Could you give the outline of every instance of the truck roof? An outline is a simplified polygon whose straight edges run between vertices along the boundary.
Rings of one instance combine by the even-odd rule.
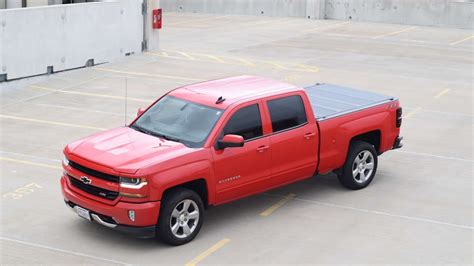
[[[294,89],[298,88],[296,86],[268,78],[248,75],[241,75],[243,76],[238,76],[202,82],[177,88],[169,94],[187,99],[216,108],[223,109],[232,104],[240,100],[249,98],[274,92]],[[218,101],[221,96],[224,100],[221,102]]]

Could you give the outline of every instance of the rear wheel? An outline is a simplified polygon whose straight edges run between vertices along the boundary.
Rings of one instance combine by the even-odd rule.
[[[159,238],[166,243],[173,245],[181,245],[190,242],[199,232],[203,222],[203,203],[199,195],[195,192],[191,190],[182,188],[178,188],[167,192],[163,199],[157,229]]]
[[[376,150],[375,150],[374,146],[366,142],[360,141],[356,141],[351,143],[347,158],[342,170],[338,175],[338,179],[342,185],[350,189],[361,189],[367,187],[373,179],[376,173],[378,163]]]

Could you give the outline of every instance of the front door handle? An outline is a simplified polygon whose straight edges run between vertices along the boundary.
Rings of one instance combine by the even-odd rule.
[[[305,139],[309,139],[315,136],[317,134],[313,132],[309,132],[311,133],[306,133],[304,136]]]
[[[269,146],[265,145],[263,146],[261,146],[257,148],[258,153],[259,152],[263,152],[269,148]]]

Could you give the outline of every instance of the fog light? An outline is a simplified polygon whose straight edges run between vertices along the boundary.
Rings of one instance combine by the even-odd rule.
[[[128,213],[129,218],[131,221],[135,221],[135,211],[129,210]]]

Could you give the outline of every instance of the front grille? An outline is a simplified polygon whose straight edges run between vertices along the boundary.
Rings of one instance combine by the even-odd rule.
[[[112,200],[116,199],[119,193],[114,191],[110,191],[102,188],[86,184],[85,184],[79,180],[71,176],[69,176],[70,181],[73,186],[81,190],[93,195],[110,200]]]
[[[72,161],[69,161],[69,165],[73,168],[74,168],[88,175],[103,179],[117,183],[119,182],[120,178],[117,176],[111,175],[101,172],[88,168],[77,163]]]

